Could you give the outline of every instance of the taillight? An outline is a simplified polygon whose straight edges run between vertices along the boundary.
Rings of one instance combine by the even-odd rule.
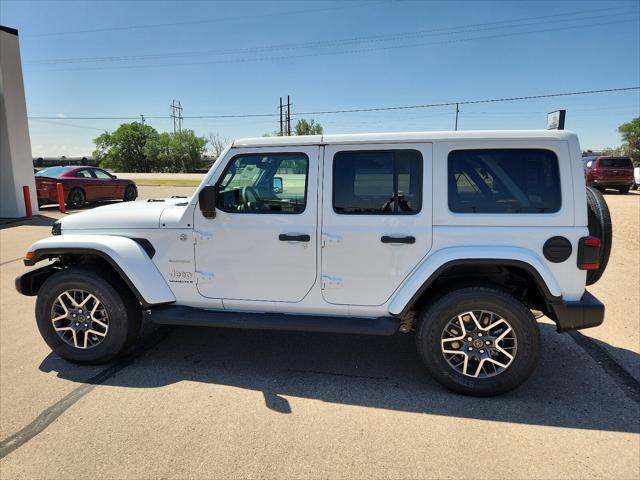
[[[590,236],[588,237],[582,237],[579,242],[578,253],[578,268],[582,270],[597,270],[600,266],[600,256],[601,240],[596,237]]]

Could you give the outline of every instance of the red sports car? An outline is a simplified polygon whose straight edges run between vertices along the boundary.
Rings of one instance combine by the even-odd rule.
[[[100,168],[85,166],[56,166],[42,169],[35,174],[35,178],[38,201],[39,205],[54,203],[58,203],[56,184],[62,183],[66,205],[70,208],[77,208],[88,202],[108,200],[116,200],[131,201],[137,198],[137,185],[131,180],[120,179]]]

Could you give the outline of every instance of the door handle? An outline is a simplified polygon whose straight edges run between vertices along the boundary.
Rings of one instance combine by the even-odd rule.
[[[310,235],[304,234],[281,234],[279,235],[279,239],[280,241],[291,242],[309,242],[311,238]]]
[[[391,236],[386,236],[386,235],[381,237],[381,242],[384,243],[410,244],[414,244],[416,240],[414,236],[395,237]]]

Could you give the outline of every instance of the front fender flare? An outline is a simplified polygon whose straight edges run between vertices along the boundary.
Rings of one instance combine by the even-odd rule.
[[[548,300],[560,298],[562,293],[557,281],[546,266],[534,252],[523,248],[515,247],[472,247],[467,246],[444,248],[430,255],[404,282],[394,296],[389,305],[388,312],[394,316],[404,316],[415,301],[442,272],[451,266],[465,264],[490,264],[514,266],[523,268],[533,275],[538,285]]]
[[[149,256],[143,245],[130,238],[120,236],[102,235],[67,234],[46,238],[35,243],[28,249],[29,258],[24,260],[25,266],[33,265],[43,259],[55,257],[66,254],[95,255],[108,262],[116,271],[142,304],[147,307],[175,302],[175,297],[165,280]]]

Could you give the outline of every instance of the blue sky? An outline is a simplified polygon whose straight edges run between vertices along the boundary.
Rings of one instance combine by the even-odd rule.
[[[640,85],[640,1],[442,1],[194,2],[118,1],[105,2],[1,1],[0,23],[19,29],[28,115],[66,117],[60,120],[29,120],[33,155],[80,155],[92,153],[92,141],[101,131],[115,129],[121,120],[80,120],[67,117],[162,116],[147,122],[162,131],[170,130],[169,105],[173,98],[181,101],[185,115],[277,113],[278,97],[291,94],[294,112],[422,104],[634,86]],[[547,111],[567,108],[567,128],[577,132],[585,149],[619,145],[618,125],[640,114],[640,95],[637,89],[629,92],[462,106],[459,119],[460,129],[545,128]],[[386,112],[314,115],[328,133],[453,129],[454,107],[441,107]],[[185,119],[183,126],[204,135],[215,132],[230,138],[261,135],[278,129],[278,117],[231,119]]]

